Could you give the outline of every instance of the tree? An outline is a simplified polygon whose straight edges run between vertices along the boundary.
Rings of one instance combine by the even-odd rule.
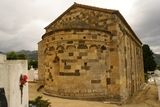
[[[42,96],[38,96],[38,97],[34,99],[36,100],[29,101],[29,107],[34,107],[32,106],[37,107],[50,107],[51,105],[51,103],[47,100],[42,100]]]
[[[8,52],[7,55],[7,59],[10,60],[17,60],[18,59],[23,60],[27,59],[26,55],[24,54],[17,54],[16,52],[12,51],[10,52]]]
[[[28,69],[32,68],[31,67],[31,66],[35,69],[39,68],[38,67],[38,61],[36,60],[29,60],[28,62],[28,66],[29,68]]]
[[[17,55],[16,52],[12,51],[10,52],[8,52],[7,55],[7,59],[9,60],[13,60],[17,59]]]
[[[26,55],[24,54],[17,54],[17,59],[22,59],[23,60],[27,59]]]
[[[150,48],[147,44],[144,44],[142,48],[143,48],[143,56],[144,68],[144,72],[147,73],[147,71],[154,71],[156,69],[156,65],[157,65],[154,59],[152,50]]]

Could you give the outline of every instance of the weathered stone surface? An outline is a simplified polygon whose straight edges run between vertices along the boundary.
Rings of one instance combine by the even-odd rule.
[[[99,97],[115,99],[122,100],[126,100],[130,96],[136,92],[144,82],[143,71],[143,63],[141,43],[140,41],[118,11],[97,8],[78,4],[75,4],[70,8],[63,14],[46,28],[46,32],[39,43],[39,76],[41,83],[45,85],[46,92],[52,95],[64,97],[65,96],[72,98],[94,98]],[[47,78],[52,77],[53,81],[48,81]],[[51,73],[47,73],[50,68],[49,72]]]
[[[4,88],[5,91],[5,95],[7,99],[8,107],[28,107],[28,83],[26,83],[23,87],[23,95],[21,98],[20,81],[20,76],[22,75],[26,75],[28,74],[27,65],[27,60],[8,60],[6,59],[6,55],[0,54],[0,88]],[[2,107],[1,104],[0,105]]]

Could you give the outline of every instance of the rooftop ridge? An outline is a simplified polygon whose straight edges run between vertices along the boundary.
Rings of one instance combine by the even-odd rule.
[[[81,4],[74,2],[75,3],[66,10],[58,17],[52,22],[47,26],[44,28],[47,29],[49,27],[59,19],[62,17],[69,11],[73,8],[76,7],[85,8],[89,9],[103,12],[112,13],[118,12],[118,10],[109,9],[101,8],[94,6],[92,6]]]
[[[46,29],[50,27],[50,26],[56,22],[68,12],[73,8],[77,7],[89,9],[103,12],[108,13],[115,14],[123,21],[126,26],[131,32],[134,36],[140,43],[141,45],[142,43],[135,33],[125,19],[122,15],[118,10],[110,9],[101,8],[94,6],[92,6],[81,4],[74,2],[75,3],[71,6],[65,11],[57,18],[47,26],[44,28]]]

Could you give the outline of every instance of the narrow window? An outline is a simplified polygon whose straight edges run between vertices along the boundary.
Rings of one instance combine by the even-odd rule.
[[[113,69],[113,65],[112,66],[111,64],[110,69]]]
[[[111,78],[106,78],[106,82],[108,86],[109,85],[111,84]]]

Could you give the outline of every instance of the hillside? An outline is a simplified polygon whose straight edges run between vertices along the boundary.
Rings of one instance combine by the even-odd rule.
[[[4,54],[4,53],[0,51],[0,54]]]
[[[154,58],[157,64],[160,65],[160,54],[154,54]]]
[[[26,55],[28,60],[32,60],[30,59],[34,60],[38,60],[38,54],[37,50],[32,51],[26,50],[22,50],[15,53],[20,54],[25,54]]]
[[[34,60],[38,60],[38,51],[36,50],[32,51],[26,50],[23,50],[15,52],[18,54],[24,54],[28,57],[26,58],[29,59],[30,61],[30,59]],[[154,58],[157,64],[160,65],[160,54],[154,54]],[[0,53],[4,53],[2,52],[0,52]]]

